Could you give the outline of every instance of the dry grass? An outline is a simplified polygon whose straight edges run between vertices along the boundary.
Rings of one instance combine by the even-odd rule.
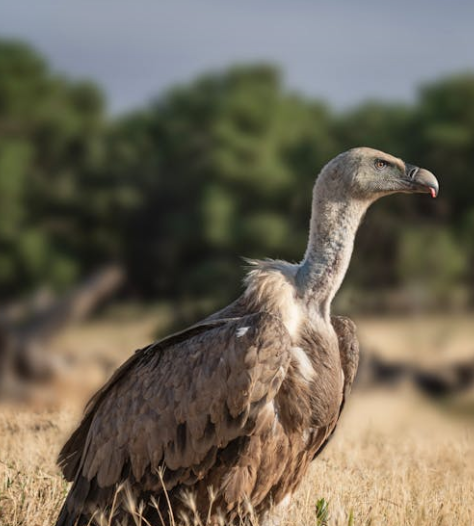
[[[472,526],[474,522],[474,435],[473,420],[456,418],[444,409],[409,392],[372,391],[354,394],[351,398],[334,439],[321,457],[314,463],[310,474],[282,519],[282,526],[324,526],[324,516],[316,517],[316,502],[323,497],[328,504],[328,525]],[[56,453],[80,415],[85,398],[104,380],[104,376],[133,349],[149,341],[155,328],[153,318],[148,317],[138,322],[97,322],[69,332],[56,344],[56,353],[69,356],[73,364],[66,386],[56,386],[54,392],[41,393],[41,400],[34,404],[0,408],[0,526],[48,526],[53,524],[68,488],[55,465]],[[406,356],[410,348],[424,360],[431,356],[461,356],[474,350],[474,326],[465,319],[405,321],[404,320],[359,320],[362,341],[385,352],[390,356]],[[439,333],[447,331],[450,337],[443,340],[440,352]]]

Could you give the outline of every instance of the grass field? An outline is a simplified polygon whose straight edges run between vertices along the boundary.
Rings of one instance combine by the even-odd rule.
[[[314,464],[309,475],[282,519],[282,525],[311,526],[337,525],[474,526],[474,412],[458,416],[447,404],[435,404],[406,389],[393,391],[379,390],[355,392],[348,403],[334,440]],[[0,407],[0,526],[48,526],[53,524],[67,490],[55,464],[56,454],[80,416],[85,400],[132,350],[150,341],[156,329],[156,318],[154,314],[128,318],[103,320],[72,329],[55,342],[53,351],[68,364],[70,372],[61,385],[39,391],[29,404]],[[363,347],[377,350],[389,357],[402,356],[424,363],[474,355],[474,325],[469,317],[455,318],[358,320]],[[316,514],[316,502],[322,498],[328,503],[328,519],[322,513]],[[460,403],[471,403],[473,398],[465,397]]]

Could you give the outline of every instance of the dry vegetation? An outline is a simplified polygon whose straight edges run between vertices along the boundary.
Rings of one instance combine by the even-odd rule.
[[[348,525],[470,526],[474,524],[474,412],[463,418],[453,415],[446,405],[436,405],[408,391],[385,391],[355,392],[350,401],[334,440],[314,465],[308,478],[283,517],[282,526],[293,525],[301,526]],[[135,321],[115,320],[97,322],[69,331],[54,345],[58,356],[67,357],[71,372],[66,382],[52,391],[40,391],[34,402],[21,406],[0,406],[0,526],[48,526],[53,524],[67,490],[55,464],[55,457],[61,445],[79,417],[85,399],[104,379],[107,374],[135,348],[150,340],[156,327],[154,315]],[[392,357],[416,353],[419,360],[437,359],[474,354],[474,325],[467,319],[396,320],[359,320],[361,339],[368,347],[379,348]],[[316,515],[316,502],[322,498],[329,504],[327,522],[323,511]]]

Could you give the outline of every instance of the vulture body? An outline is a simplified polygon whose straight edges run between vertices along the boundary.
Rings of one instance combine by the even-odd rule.
[[[293,495],[313,459],[322,451],[334,430],[357,370],[358,348],[354,325],[348,318],[331,317],[330,306],[347,270],[359,222],[370,204],[378,198],[396,192],[427,192],[436,195],[439,187],[434,175],[382,152],[359,147],[339,155],[322,169],[314,189],[308,248],[301,265],[277,261],[252,262],[243,295],[232,304],[191,327],[136,352],[89,402],[82,422],[61,451],[59,461],[66,479],[73,482],[57,522],[57,526],[101,524],[101,514],[114,524],[127,524],[130,500],[143,503],[142,514],[151,525],[179,523],[183,516],[199,517],[209,524],[231,524],[246,520],[253,513],[264,523],[270,510]]]

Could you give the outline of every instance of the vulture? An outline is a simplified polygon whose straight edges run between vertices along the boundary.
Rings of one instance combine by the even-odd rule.
[[[380,197],[396,193],[427,193],[436,198],[439,184],[431,172],[374,149],[363,147],[344,152],[328,162],[317,177],[313,192],[308,247],[299,265],[278,260],[251,261],[242,295],[231,304],[190,327],[135,352],[88,403],[82,421],[62,449],[58,460],[64,475],[72,484],[55,526],[98,524],[106,517],[105,524],[133,524],[129,508],[138,509],[148,525],[203,523],[210,525],[248,524],[256,518],[260,524],[269,524],[290,501],[313,460],[323,450],[334,431],[357,370],[358,348],[355,325],[349,318],[331,316],[331,304],[348,268],[357,229],[368,207]]]

